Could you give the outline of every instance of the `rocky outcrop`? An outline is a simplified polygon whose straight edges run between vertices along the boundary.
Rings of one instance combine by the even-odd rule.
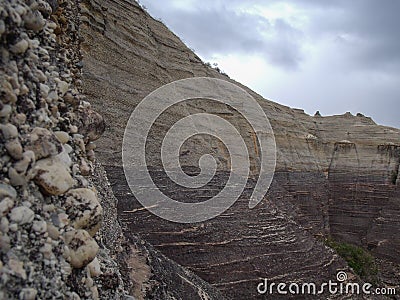
[[[153,19],[135,2],[120,1],[86,0],[81,3],[82,18],[83,86],[86,94],[95,107],[105,118],[107,127],[96,151],[109,176],[115,194],[119,200],[118,209],[125,235],[129,237],[133,231],[138,233],[164,254],[191,270],[223,292],[228,297],[242,299],[256,296],[256,286],[260,278],[279,278],[286,282],[295,280],[310,281],[324,281],[334,278],[337,270],[347,265],[315,237],[329,236],[363,246],[384,262],[381,264],[384,283],[392,285],[397,272],[399,241],[399,160],[400,130],[378,125],[369,118],[359,114],[355,116],[348,114],[327,117],[306,115],[304,111],[283,106],[265,99],[206,65],[160,22]],[[248,91],[259,103],[271,122],[277,146],[277,166],[273,184],[264,201],[253,212],[246,207],[249,193],[245,191],[240,201],[218,218],[210,221],[192,225],[179,225],[170,223],[148,213],[131,195],[125,181],[121,165],[121,147],[125,126],[134,107],[149,93],[169,82],[196,76],[207,76],[234,82]],[[242,117],[228,107],[211,102],[197,100],[174,107],[154,128],[149,147],[148,162],[151,167],[153,179],[177,200],[185,201],[192,198],[194,193],[172,184],[165,176],[159,155],[159,146],[169,126],[186,115],[201,111],[217,114],[235,125],[248,146],[252,175],[258,176],[257,149],[252,130]],[[205,199],[218,192],[225,182],[229,159],[223,148],[213,147],[211,139],[199,138],[184,144],[186,153],[191,153],[182,158],[182,164],[189,168],[198,167],[198,153],[213,153],[221,167],[215,179],[202,192]],[[247,185],[250,190],[254,183],[250,180]],[[385,268],[391,263],[394,268]]]
[[[0,87],[1,91],[0,110],[0,299],[7,299],[99,299],[98,282],[93,282],[100,273],[89,272],[98,262],[99,244],[94,237],[100,226],[102,214],[94,188],[80,171],[80,165],[85,164],[92,173],[91,163],[86,154],[85,141],[92,134],[73,125],[80,120],[78,110],[82,107],[91,108],[79,91],[80,71],[74,67],[80,58],[78,30],[75,26],[78,22],[76,6],[67,1],[51,1],[51,5],[45,1],[8,1],[0,1]],[[74,209],[69,209],[67,202],[74,202]],[[65,100],[65,94],[71,94],[70,102]],[[90,201],[85,195],[90,194]],[[58,10],[56,3],[61,5]]]

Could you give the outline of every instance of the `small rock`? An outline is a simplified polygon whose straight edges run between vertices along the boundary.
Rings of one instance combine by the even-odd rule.
[[[24,175],[24,174],[19,173],[13,168],[9,168],[8,172],[8,176],[10,180],[10,184],[13,186],[23,186],[27,184],[26,178]]]
[[[74,230],[66,233],[65,236],[65,242],[69,249],[69,253],[70,257],[69,256],[71,266],[75,268],[81,268],[85,266],[91,262],[95,258],[98,251],[99,247],[94,239],[90,236],[88,232],[84,230]]]
[[[30,11],[23,17],[25,27],[29,30],[33,30],[33,31],[37,32],[43,29],[45,22],[42,16],[39,11]]]
[[[91,141],[97,140],[103,133],[105,129],[105,123],[103,117],[99,114],[91,109],[87,108],[83,108],[78,111],[79,127],[79,132]]]
[[[10,156],[17,160],[19,160],[23,157],[22,156],[23,149],[18,139],[14,139],[9,141],[5,144],[5,147],[8,152]]]
[[[9,198],[4,198],[0,203],[0,215],[3,216],[4,216],[9,213],[9,212],[14,206],[14,202],[13,200]]]
[[[78,127],[74,125],[71,125],[70,128],[70,132],[73,134],[78,133]]]
[[[13,274],[25,280],[28,278],[24,269],[24,263],[21,261],[13,259],[10,259],[8,263],[8,266],[10,270],[11,270]]]
[[[29,167],[31,167],[35,162],[35,155],[33,151],[29,150],[27,151],[25,151],[22,155],[22,160],[18,161],[14,166],[15,170],[20,173],[25,174]]]
[[[50,91],[50,87],[48,85],[44,84],[41,83],[40,86],[40,90],[43,97],[46,98],[48,95]]]
[[[3,137],[7,140],[14,139],[18,137],[18,130],[14,125],[9,123],[10,124],[2,125],[4,124],[0,124],[0,130],[2,131]]]
[[[51,159],[44,159],[37,162],[34,168],[34,171],[36,175],[34,179],[37,184],[48,194],[53,195],[60,195],[64,193],[70,189],[74,185],[74,181],[65,165],[61,163],[50,158]]]
[[[25,123],[26,121],[26,115],[22,113],[20,113],[16,115],[14,119],[17,124],[21,125]]]
[[[80,171],[83,176],[89,176],[91,173],[91,168],[88,164],[84,158],[81,159]]]
[[[3,80],[2,87],[2,91],[4,94],[4,99],[6,103],[15,103],[17,100],[17,95],[16,95],[10,82],[6,80]],[[18,69],[17,70],[18,72]]]
[[[55,13],[57,10],[59,6],[59,0],[46,0],[47,2],[50,6],[52,10],[52,13]]]
[[[13,223],[9,225],[9,230],[12,232],[17,232],[18,230],[18,224],[14,223]]]
[[[29,44],[27,40],[23,39],[18,42],[10,47],[10,51],[15,54],[22,54],[26,52],[29,46]]]
[[[81,300],[80,296],[74,292],[73,291],[70,295],[70,299],[73,300]]]
[[[88,151],[97,149],[96,148],[96,144],[94,142],[90,142],[86,145],[86,150]]]
[[[0,233],[0,252],[5,253],[7,253],[10,249],[11,248],[10,239],[8,235],[6,234]]]
[[[35,127],[32,131],[27,137],[28,141],[25,146],[25,150],[30,150],[34,152],[37,160],[51,156],[59,154],[63,149],[60,142],[54,134],[48,130],[44,128],[39,127]]]
[[[68,133],[63,131],[55,131],[54,133],[55,135],[62,144],[66,144],[69,141],[70,137]]]
[[[32,230],[37,234],[42,234],[46,232],[47,230],[47,223],[44,221],[34,221],[32,226]]]
[[[8,233],[9,231],[9,222],[7,218],[8,217],[2,217],[0,221],[0,231],[3,233]]]
[[[48,18],[55,10],[53,12],[52,7],[48,2],[52,2],[53,3],[58,0],[47,0],[49,1],[42,0],[38,0],[37,3],[38,7],[38,11],[42,14],[44,18]]]
[[[95,235],[101,226],[103,211],[96,194],[92,190],[85,188],[77,188],[69,191],[66,195],[67,196],[66,205],[68,211],[73,212],[73,216],[71,216],[72,224],[75,229],[85,229],[91,236]]]
[[[100,276],[102,273],[100,263],[97,257],[89,264],[88,263],[88,267],[91,277],[95,278],[96,277]]]
[[[87,288],[91,288],[93,286],[94,282],[92,278],[90,277],[86,277],[85,282],[85,284]]]
[[[93,300],[97,300],[99,299],[99,295],[98,290],[96,286],[91,287],[90,289],[92,293],[92,298]]]
[[[20,293],[19,296],[20,299],[23,300],[35,300],[38,292],[37,291],[36,289],[32,288],[23,288]]]
[[[70,167],[72,165],[72,161],[70,155],[69,156],[67,150],[65,146],[70,146],[68,145],[62,145],[63,149],[63,151],[59,154],[53,157],[53,160],[61,163],[68,167]]]
[[[94,162],[95,158],[95,152],[92,150],[88,150],[86,154],[88,159],[89,160],[93,162]]]
[[[43,83],[44,82],[47,80],[47,76],[40,70],[37,70],[36,72],[36,76],[39,81]],[[44,90],[45,88],[47,95],[50,89],[47,85],[43,84],[43,87],[42,87]]]
[[[60,98],[58,98],[58,93],[57,95],[56,91],[51,91],[48,95],[46,99],[48,103],[51,103],[56,101]]]
[[[53,223],[56,227],[63,228],[69,224],[70,223],[69,220],[68,216],[66,213],[62,213],[56,214],[55,213],[51,215],[51,218]]]
[[[43,205],[43,211],[46,212],[53,212],[55,211],[55,207],[54,204],[45,204],[47,205]]]
[[[0,117],[3,118],[8,118],[12,111],[12,107],[10,105],[6,104],[7,105],[4,105],[2,109],[0,111]]]
[[[21,96],[25,95],[29,92],[29,88],[24,84],[22,84],[20,90],[20,94]]]
[[[6,30],[4,21],[1,19],[0,22],[0,37],[2,36],[5,31]]]
[[[42,246],[39,250],[43,255],[45,259],[51,259],[53,255],[52,248],[52,247],[49,243],[45,243],[44,246]]]
[[[68,83],[64,81],[60,81],[59,83],[58,81],[57,87],[58,85],[58,90],[61,96],[62,97],[66,94],[69,88],[69,84]]]
[[[53,224],[49,223],[47,225],[47,232],[50,238],[54,240],[58,240],[59,236],[60,236],[60,232],[59,231]]]
[[[10,215],[10,220],[20,225],[24,225],[25,224],[30,223],[33,221],[35,214],[31,209],[24,206],[18,206],[20,207],[13,208]]]
[[[16,199],[17,195],[17,193],[15,189],[11,186],[7,184],[1,183],[0,184],[0,199],[2,199],[6,197],[8,197],[12,199]]]
[[[67,92],[64,97],[64,101],[68,104],[72,105],[75,108],[79,106],[79,98],[72,93],[71,92]]]

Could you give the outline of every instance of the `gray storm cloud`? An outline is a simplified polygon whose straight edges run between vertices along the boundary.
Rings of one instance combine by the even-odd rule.
[[[400,19],[397,14],[400,10],[400,1],[395,0],[379,1],[374,0],[334,1],[302,0],[268,1],[268,5],[263,1],[224,0],[210,1],[168,1],[156,2],[148,0],[141,0],[152,15],[160,18],[193,49],[206,60],[215,55],[244,55],[255,54],[260,56],[269,64],[286,72],[292,76],[295,71],[302,82],[316,82],[312,87],[305,86],[292,94],[284,90],[281,98],[296,97],[300,103],[295,104],[296,98],[286,104],[305,108],[310,113],[313,108],[329,114],[341,108],[342,112],[353,110],[363,112],[372,116],[377,122],[400,128],[400,121],[397,113],[400,107],[400,74]],[[287,3],[307,17],[306,26],[301,26],[284,17],[270,19],[245,8],[256,5],[268,7],[277,3],[281,5]],[[319,45],[326,40],[335,40],[331,50],[324,52],[317,73],[308,72],[307,62],[311,60],[313,53],[305,49],[308,43],[318,50]],[[306,100],[310,98],[310,94],[319,99],[317,108]],[[336,91],[332,86],[337,86],[337,95],[327,94],[327,88]],[[270,96],[263,91],[259,90],[266,97]],[[311,75],[316,78],[304,78]],[[280,102],[280,97],[273,99]]]

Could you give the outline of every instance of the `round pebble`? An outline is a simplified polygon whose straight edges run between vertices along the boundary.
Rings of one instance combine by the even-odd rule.
[[[10,214],[10,220],[20,225],[25,225],[23,224],[31,223],[33,220],[35,215],[33,211],[31,209],[24,206],[21,206],[13,208]]]
[[[4,105],[2,109],[0,111],[0,117],[3,118],[8,118],[12,111],[12,109],[11,105],[5,104],[7,105]]]
[[[9,198],[6,198],[0,201],[0,215],[5,216],[14,206],[14,202],[13,200]]]
[[[69,141],[70,137],[68,133],[64,131],[55,131],[54,133],[55,135],[62,144],[66,144]]]
[[[85,266],[91,262],[95,257],[97,253],[99,248],[95,240],[91,237],[87,231],[83,230],[74,230],[66,233],[65,236],[65,242],[69,249],[69,257],[70,263],[73,268],[81,268]]]
[[[34,179],[37,184],[48,194],[53,195],[60,195],[64,193],[69,190],[73,186],[74,182],[66,166],[57,161],[54,161],[54,159],[42,159],[37,162],[34,168],[36,175]]]
[[[23,39],[24,40],[21,40],[12,46],[10,47],[10,51],[15,54],[22,54],[26,52],[29,46],[29,44],[27,40]]]
[[[14,139],[9,141],[5,144],[5,147],[11,157],[17,160],[23,159],[22,158],[23,149],[21,145],[21,144],[18,139]]]
[[[0,184],[0,199],[2,199],[6,197],[13,199],[16,199],[17,195],[17,193],[15,189],[11,186],[7,184],[1,183]]]
[[[85,229],[92,237],[96,234],[99,229],[101,225],[103,213],[102,208],[98,200],[96,193],[91,190],[87,188],[80,188],[71,190],[67,193],[66,206],[68,210],[73,210],[76,215],[72,220],[72,223],[75,229]]]
[[[0,129],[3,135],[3,136],[6,140],[13,139],[17,138],[18,136],[18,129],[12,124],[9,123],[5,125],[1,124],[0,125]]]

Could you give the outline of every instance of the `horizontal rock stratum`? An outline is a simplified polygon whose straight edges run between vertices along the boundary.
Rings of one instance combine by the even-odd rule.
[[[298,109],[293,109],[265,99],[203,63],[184,43],[159,21],[155,20],[135,2],[123,1],[86,0],[81,3],[81,25],[83,64],[83,89],[96,110],[104,116],[107,126],[104,135],[98,142],[98,157],[105,168],[118,201],[118,214],[128,241],[132,233],[138,234],[167,256],[195,273],[221,291],[226,297],[234,299],[249,299],[258,295],[256,288],[262,277],[281,282],[323,282],[334,279],[338,270],[349,270],[346,262],[322,243],[322,237],[331,236],[337,240],[361,246],[370,251],[376,257],[381,270],[382,284],[389,286],[398,285],[400,257],[400,181],[399,177],[400,147],[400,129],[377,125],[372,119],[362,115],[310,116]],[[248,187],[238,202],[220,216],[210,221],[194,224],[176,224],[161,219],[144,210],[130,193],[122,171],[121,148],[124,130],[131,112],[146,95],[165,84],[181,79],[202,76],[216,78],[232,82],[248,91],[259,103],[268,117],[273,129],[277,146],[277,164],[274,180],[266,197],[254,210],[249,210],[247,204],[254,182],[249,180]],[[206,112],[218,115],[234,124],[247,144],[251,161],[251,174],[255,179],[259,171],[258,148],[253,131],[242,117],[226,106],[209,101],[196,100],[173,107],[164,119],[154,127],[147,158],[156,182],[168,188],[168,192],[178,200],[186,201],[194,192],[173,184],[165,178],[158,148],[170,125],[191,113]],[[182,150],[189,154],[182,157],[181,163],[190,169],[198,167],[199,154],[213,152],[220,167],[215,179],[202,192],[205,198],[213,196],[224,185],[229,167],[226,151],[215,141],[202,136],[186,142]]]

